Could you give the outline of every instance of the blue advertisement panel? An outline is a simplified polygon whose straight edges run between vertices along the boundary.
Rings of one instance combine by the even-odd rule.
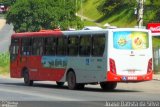
[[[66,57],[62,57],[50,56],[43,56],[42,59],[41,64],[42,62],[43,67],[48,68],[66,68],[67,66],[67,58]]]
[[[144,32],[132,31],[117,31],[119,32],[114,32],[113,35],[113,44],[114,48],[118,49],[131,50],[145,49],[149,47],[149,42],[148,33]]]

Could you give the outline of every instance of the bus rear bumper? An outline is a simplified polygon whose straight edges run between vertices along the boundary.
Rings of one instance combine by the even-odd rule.
[[[145,75],[140,75],[132,76],[128,75],[130,76],[126,75],[118,75],[113,73],[109,71],[107,73],[107,81],[118,82],[139,82],[152,80],[153,72],[151,72]]]

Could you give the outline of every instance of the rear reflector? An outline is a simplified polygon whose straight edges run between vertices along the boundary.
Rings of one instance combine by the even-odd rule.
[[[152,71],[152,59],[153,58],[149,59],[148,64],[147,73],[153,72]]]
[[[115,74],[116,74],[116,70],[115,61],[111,58],[109,59],[110,71]]]

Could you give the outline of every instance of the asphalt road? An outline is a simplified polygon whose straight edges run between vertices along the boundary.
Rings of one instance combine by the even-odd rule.
[[[54,106],[55,107],[64,107],[62,106],[69,107],[98,107],[104,107],[106,101],[160,101],[160,81],[155,80],[146,82],[136,83],[119,83],[115,91],[107,91],[109,92],[102,91],[99,85],[86,85],[86,88],[83,90],[69,90],[65,84],[65,86],[60,88],[56,86],[55,82],[36,82],[33,86],[29,87],[24,85],[23,83],[23,79],[8,79],[0,78],[0,101],[10,101],[12,104],[13,102],[11,101],[18,102],[19,107],[48,107],[52,107],[53,104]]]

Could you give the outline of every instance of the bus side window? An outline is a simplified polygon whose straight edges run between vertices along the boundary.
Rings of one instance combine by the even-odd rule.
[[[42,54],[47,55],[56,55],[57,42],[57,38],[55,37],[46,37],[48,38],[44,38],[44,53]]]
[[[15,45],[11,46],[11,54],[16,55],[18,55],[18,50],[19,46],[18,45]]]
[[[98,34],[94,35],[93,34],[92,40],[93,44],[92,42],[92,55],[95,56],[103,56],[104,51],[105,47],[105,35],[103,34],[96,35]]]
[[[89,35],[84,35],[80,37],[80,41],[79,54],[81,56],[90,56],[91,50],[91,36]]]
[[[44,39],[41,37],[37,39],[37,43],[38,41],[37,46],[37,55],[42,55],[43,53],[43,45],[44,41],[43,43]]]
[[[32,38],[32,55],[42,55],[43,53],[43,38],[41,37],[34,37],[36,38]]]
[[[57,44],[57,55],[66,55],[67,51],[67,38],[64,36],[60,37],[58,37]]]
[[[31,39],[29,38],[22,38],[22,43],[21,41],[22,46],[21,51],[21,55],[31,55]]]
[[[79,41],[79,37],[75,36],[69,36],[68,39],[68,55],[70,56],[74,56],[78,55],[78,49]]]
[[[12,38],[11,40],[10,53],[10,60],[12,61],[16,59],[18,55],[19,47],[19,39],[17,38]]]

